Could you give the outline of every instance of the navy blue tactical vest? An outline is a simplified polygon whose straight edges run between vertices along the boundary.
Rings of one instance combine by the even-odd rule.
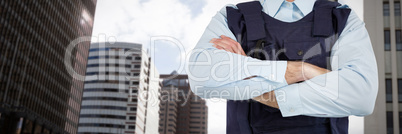
[[[244,50],[249,56],[263,60],[274,60],[303,61],[325,68],[330,67],[329,60],[332,47],[344,28],[351,10],[347,8],[336,8],[341,5],[336,2],[332,2],[324,0],[319,0],[315,2],[313,10],[303,18],[295,22],[284,22],[276,19],[264,13],[260,2],[256,1],[237,4],[238,9],[227,7],[227,15],[228,25],[230,29],[236,37]],[[267,106],[253,100],[241,101],[228,100],[227,105],[227,134],[249,134],[253,133],[264,134],[330,134],[343,134],[348,132],[348,117],[338,118],[323,118],[304,116],[283,117],[278,109]]]

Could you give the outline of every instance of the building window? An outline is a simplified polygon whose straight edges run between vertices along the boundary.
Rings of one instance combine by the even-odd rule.
[[[402,37],[401,30],[396,30],[396,34],[395,32],[396,36],[396,47],[397,51],[402,51]]]
[[[136,111],[138,109],[136,107],[132,107],[131,106],[130,111]]]
[[[395,1],[394,4],[394,12],[395,20],[394,18],[395,22],[395,28],[397,29],[401,29],[401,9],[400,5],[401,6],[399,1]]]
[[[385,49],[384,47],[385,51],[390,51],[391,49],[390,35],[390,31],[388,30],[384,30],[384,45]]]
[[[81,113],[80,118],[102,118],[117,119],[123,119],[127,118],[125,116],[111,115],[105,115],[91,114],[82,114]]]
[[[402,112],[399,112],[399,128],[400,128],[400,131],[402,130]],[[401,133],[401,132],[400,133]]]
[[[135,129],[135,126],[131,125],[127,127],[130,129]]]
[[[131,116],[130,115],[129,120],[136,120],[136,117],[135,116]]]
[[[384,2],[383,5],[383,16],[390,16],[389,7],[390,9],[389,3],[388,2]]]
[[[392,111],[388,111],[386,112],[386,116],[387,122],[386,120],[387,126],[386,124],[387,128],[387,134],[393,134],[393,112]]]
[[[397,16],[401,16],[400,3],[401,2],[397,1],[394,3],[394,12],[395,14],[393,15]]]
[[[100,51],[109,51],[109,48],[92,48],[94,49],[90,49],[89,52]]]
[[[402,103],[402,79],[398,79],[397,83],[398,85],[397,84],[398,88],[398,95],[399,103]],[[400,116],[402,116],[401,114]]]
[[[383,5],[383,16],[384,28],[389,28],[390,26],[390,6],[388,2],[384,2]]]
[[[117,89],[101,88],[101,89],[92,88],[90,89],[84,89],[85,92],[119,92],[119,90]]]
[[[100,101],[104,100],[115,101],[120,101],[127,102],[127,98],[123,98],[111,97],[83,97],[82,100],[91,101]]]
[[[95,123],[80,123],[79,126],[82,127],[101,127],[116,128],[125,128],[125,126],[123,125],[110,124],[106,124],[100,123],[99,124]]]
[[[86,106],[82,106],[81,109],[104,109],[117,110],[121,110],[126,111],[127,109],[127,107],[112,106],[106,106],[92,105],[88,105]]]
[[[386,102],[388,103],[392,103],[392,79],[386,79]]]

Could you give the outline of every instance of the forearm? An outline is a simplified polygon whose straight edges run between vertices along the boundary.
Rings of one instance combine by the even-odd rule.
[[[248,88],[252,88],[259,87],[259,90],[270,91],[266,89],[269,87],[275,87],[277,88],[288,84],[287,83],[284,77],[287,64],[287,61],[264,61],[222,50],[219,50],[213,46],[214,44],[210,41],[215,38],[220,38],[221,35],[225,35],[229,37],[234,41],[231,42],[237,42],[233,34],[230,30],[227,25],[225,16],[226,12],[224,7],[215,17],[214,16],[194,49],[191,53],[187,66],[186,71],[189,77],[190,85],[192,90],[197,89],[197,92],[221,92],[223,88],[227,91],[233,91],[239,87],[248,87],[241,83],[249,83]],[[196,94],[204,98],[210,98],[213,96],[205,96],[205,94]],[[241,99],[249,99],[253,96],[242,97]],[[247,81],[243,80],[251,77],[257,77]],[[224,99],[231,99],[230,96]]]
[[[274,91],[269,91],[271,92],[264,93],[263,95],[256,97],[253,98],[253,100],[257,101],[265,105],[275,108],[279,108],[278,103],[276,100],[275,93]]]
[[[378,85],[377,81],[376,72],[375,62],[366,62],[361,64],[367,64],[363,70],[360,70],[353,65],[348,65],[331,72],[325,69],[314,66],[305,67],[309,69],[304,74],[308,75],[306,81],[299,83],[288,85],[274,91],[267,92],[260,96],[253,98],[255,100],[268,106],[280,109],[284,117],[299,115],[306,115],[320,117],[342,117],[352,115],[362,116],[370,114],[373,108]]]
[[[287,63],[286,61],[277,61],[273,62],[267,61],[263,61],[216,49],[206,49],[201,53],[192,55],[189,62],[188,65],[187,73],[189,77],[190,87],[195,94],[203,98],[222,98],[232,100],[246,100],[270,91],[275,88],[278,88],[287,85],[287,83],[284,77],[286,69]],[[219,95],[222,93],[228,94],[230,95]],[[240,93],[246,95],[236,95]]]
[[[276,94],[278,104],[283,116],[288,117],[288,116],[303,115],[322,117],[343,117],[351,115],[362,116],[370,114],[373,109],[377,92],[377,82],[375,76],[362,75],[351,68],[343,68],[343,69],[325,74],[304,82],[291,85],[275,90],[276,93],[280,92],[282,94]],[[372,74],[376,74],[376,70],[372,70]]]
[[[288,62],[288,63],[285,76],[286,81],[290,84],[293,84],[297,82],[308,80],[320,75],[330,72],[329,70],[310,64],[301,62]],[[269,91],[271,92],[264,93],[263,95],[253,98],[255,100],[268,106],[276,108],[279,108],[278,103],[275,96],[275,92],[273,91]]]

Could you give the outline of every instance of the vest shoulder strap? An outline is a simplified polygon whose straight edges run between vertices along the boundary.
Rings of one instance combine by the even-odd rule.
[[[317,0],[315,4],[313,9],[314,11],[314,23],[313,36],[322,36],[327,37],[334,33],[333,29],[337,31],[334,32],[339,36],[343,30],[345,26],[351,10],[348,8],[336,8],[342,5],[337,2],[335,2],[324,0]]]
[[[229,7],[227,8],[227,12],[229,27],[235,34],[237,34],[241,33],[241,28],[243,28],[241,25],[241,19],[244,19],[245,26],[246,30],[247,38],[249,41],[261,39],[266,37],[265,28],[265,24],[264,20],[262,16],[263,14],[262,7],[259,1],[250,1],[252,2],[248,2],[237,4],[238,10]]]

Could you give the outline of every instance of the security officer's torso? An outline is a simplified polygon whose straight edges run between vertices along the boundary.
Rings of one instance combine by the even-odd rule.
[[[312,11],[301,19],[295,22],[284,22],[276,19],[264,13],[261,6],[260,2],[256,1],[238,4],[238,10],[227,6],[227,12],[228,26],[241,44],[243,49],[249,56],[263,60],[275,60],[302,61],[310,63],[320,67],[330,69],[329,59],[332,47],[338,38],[346,24],[347,19],[350,13],[350,9],[344,8],[336,8],[341,5],[336,2],[331,2],[323,0],[317,0]],[[304,116],[283,117],[278,109],[270,107],[252,100],[246,101],[227,101],[227,134],[245,133],[278,134],[286,134],[303,133],[307,134],[343,133],[347,133],[348,129],[348,118],[323,118]]]

